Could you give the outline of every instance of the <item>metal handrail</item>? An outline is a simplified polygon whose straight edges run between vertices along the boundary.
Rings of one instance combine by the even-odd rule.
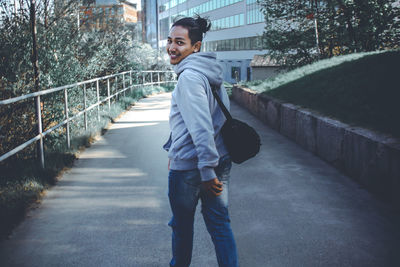
[[[31,98],[35,98],[36,110],[37,110],[36,117],[38,124],[38,134],[29,140],[0,156],[0,162],[17,153],[36,141],[40,142],[39,156],[40,158],[42,168],[44,168],[44,159],[43,140],[45,136],[62,126],[66,125],[67,147],[70,148],[70,139],[71,139],[69,131],[70,125],[68,124],[80,116],[84,115],[85,130],[87,130],[87,112],[97,107],[97,116],[100,121],[100,105],[103,103],[108,102],[108,106],[109,112],[111,107],[111,99],[123,93],[124,94],[128,89],[131,90],[135,87],[144,86],[149,86],[158,85],[166,83],[176,83],[176,78],[173,71],[156,71],[150,70],[148,71],[127,71],[116,74],[109,75],[84,81],[45,90],[24,95],[4,100],[0,100],[0,105],[7,105]],[[42,124],[42,113],[40,103],[40,96],[41,96],[64,90],[64,105],[65,119],[61,122],[47,130],[43,133]],[[69,118],[68,105],[68,89],[81,86],[82,84],[84,87],[84,109],[70,117]],[[86,84],[92,83],[96,81],[96,86],[97,102],[87,107],[86,88]],[[110,94],[110,78],[115,78],[117,83],[117,78],[122,74],[123,88],[117,89],[115,93]],[[107,79],[107,97],[103,99],[100,99],[99,90],[99,81]],[[173,80],[160,81],[160,73],[171,73],[174,78]],[[142,74],[142,84],[133,84],[132,74],[135,73],[137,80],[140,74]],[[129,86],[126,86],[125,74],[129,74]],[[145,74],[147,74],[150,73],[150,82],[146,82]],[[153,74],[157,73],[157,81],[153,82]]]

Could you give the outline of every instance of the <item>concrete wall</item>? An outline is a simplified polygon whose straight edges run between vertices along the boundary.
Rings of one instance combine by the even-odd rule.
[[[251,80],[263,80],[277,76],[281,71],[279,67],[251,67],[252,75]]]
[[[350,126],[341,122],[321,116],[291,104],[281,102],[277,100],[257,93],[245,88],[233,87],[232,92],[234,101],[246,108],[266,124],[297,143],[305,149],[310,151],[351,177],[371,192],[375,193],[393,204],[396,208],[400,209],[400,140],[396,139],[364,129]]]

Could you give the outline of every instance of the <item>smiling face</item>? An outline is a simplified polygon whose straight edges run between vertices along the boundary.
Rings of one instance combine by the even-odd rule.
[[[189,55],[200,50],[201,42],[199,41],[192,45],[189,37],[188,30],[181,26],[173,26],[170,31],[167,42],[167,52],[170,58],[170,62],[172,65],[176,65]]]

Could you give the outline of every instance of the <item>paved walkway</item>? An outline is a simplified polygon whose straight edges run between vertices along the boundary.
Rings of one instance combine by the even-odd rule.
[[[171,218],[167,195],[167,154],[160,148],[168,136],[168,113],[170,94],[162,94],[144,99],[118,120],[100,140],[82,153],[72,169],[66,172],[60,182],[48,192],[39,208],[31,211],[26,219],[14,232],[10,239],[0,244],[0,266],[51,266],[167,266],[170,258],[170,230],[166,223]],[[241,165],[233,165],[230,193],[230,204],[232,224],[237,240],[240,265],[244,267],[275,266],[400,266],[400,233],[398,220],[393,211],[333,168],[265,126],[244,110],[233,104],[233,114],[255,126],[261,135],[263,145],[260,154],[255,158]],[[195,240],[192,267],[210,267],[217,266],[212,245],[199,212],[195,224]]]

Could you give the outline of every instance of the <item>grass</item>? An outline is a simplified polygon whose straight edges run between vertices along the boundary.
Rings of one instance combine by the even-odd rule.
[[[400,97],[399,75],[400,63],[400,51],[388,51],[384,52],[362,53],[325,60],[284,74],[272,80],[260,82],[256,85],[249,85],[249,87],[272,97],[310,109],[352,125],[363,127],[400,138],[400,107],[399,103]]]
[[[139,99],[151,94],[160,92],[171,91],[174,87],[169,86],[165,87],[149,87],[134,91],[130,94],[122,97],[112,105],[110,112],[103,112],[101,116],[101,120],[97,121],[97,114],[93,113],[92,116],[96,118],[91,120],[93,123],[88,131],[84,131],[82,125],[78,124],[70,129],[73,137],[71,140],[71,149],[67,149],[65,145],[65,134],[55,134],[46,136],[45,141],[45,169],[40,168],[37,160],[31,157],[12,157],[0,163],[0,228],[0,240],[7,237],[15,226],[23,219],[27,210],[31,204],[40,200],[45,190],[56,184],[58,177],[64,168],[71,167],[76,157],[76,152],[85,147],[89,146],[95,136],[104,132],[108,124]],[[26,150],[35,151],[34,144],[31,147]]]
[[[233,85],[229,83],[224,81],[223,84],[226,90],[229,97],[233,96],[232,95],[232,89]]]

